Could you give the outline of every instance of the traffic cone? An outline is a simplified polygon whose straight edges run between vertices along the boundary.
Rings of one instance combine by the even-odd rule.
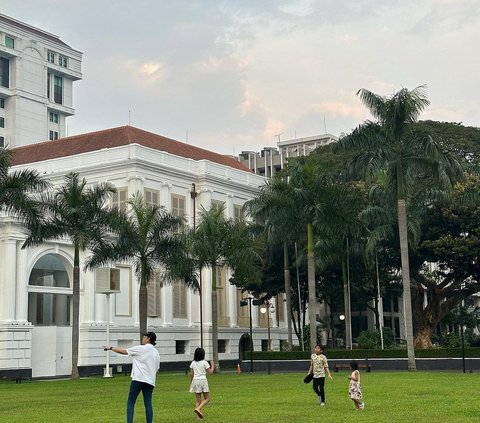
[[[237,365],[236,373],[239,374],[241,373],[241,368],[239,362]]]

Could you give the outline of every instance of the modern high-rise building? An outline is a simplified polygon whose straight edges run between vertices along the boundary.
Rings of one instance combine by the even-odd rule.
[[[53,140],[67,136],[67,118],[75,113],[73,105],[73,82],[82,79],[81,67],[82,53],[69,46],[57,36],[4,15],[0,14],[0,146],[18,147],[46,140]]]

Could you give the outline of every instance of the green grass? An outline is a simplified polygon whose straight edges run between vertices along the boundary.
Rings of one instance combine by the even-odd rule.
[[[310,385],[303,384],[304,374],[294,373],[272,374],[244,374],[225,373],[213,375],[209,378],[213,401],[204,409],[205,422],[271,423],[350,422],[453,422],[480,422],[480,405],[478,399],[478,374],[464,374],[452,372],[382,372],[362,373],[362,382],[366,409],[358,413],[347,396],[348,384],[348,372],[333,373],[334,380],[326,382],[327,406],[320,408]],[[125,422],[125,406],[130,377],[117,376],[113,379],[91,378],[75,381],[65,380],[24,382],[20,385],[10,381],[0,381],[0,422],[85,423]],[[155,422],[196,422],[194,407],[194,396],[188,392],[188,376],[178,374],[160,373],[157,378],[157,387],[154,393]],[[136,422],[144,422],[143,403],[140,397],[136,407]]]

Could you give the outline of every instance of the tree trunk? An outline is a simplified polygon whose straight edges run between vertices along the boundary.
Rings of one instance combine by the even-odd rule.
[[[140,344],[142,341],[142,335],[147,332],[147,318],[148,302],[148,298],[147,287],[142,276],[142,281],[140,282],[139,295],[139,315],[140,337]]]
[[[212,303],[212,352],[214,361],[217,366],[217,371],[220,367],[218,356],[218,318],[217,305],[218,301],[217,294],[216,269],[216,265],[212,265],[212,298],[211,296]],[[250,341],[253,342],[253,340]]]
[[[292,318],[291,295],[291,285],[289,264],[287,244],[284,242],[284,279],[285,285],[286,307],[287,332],[288,336],[287,340],[288,342],[288,350],[291,351],[293,342],[292,337]]]
[[[348,271],[347,266],[349,264],[342,260],[342,272],[344,293],[345,321],[345,337],[346,349],[353,349],[352,342],[352,335],[351,312],[351,308],[350,287]]]
[[[71,379],[79,379],[78,361],[79,343],[79,307],[80,285],[79,250],[78,246],[74,246],[74,257],[73,280],[72,310],[73,315],[72,320],[72,360]]]
[[[426,321],[420,325],[417,329],[415,340],[415,347],[417,348],[428,349],[433,347],[431,340],[433,332],[435,326],[429,325]]]
[[[402,273],[403,291],[404,317],[405,327],[405,334],[407,346],[408,366],[408,370],[412,371],[416,370],[415,356],[413,334],[412,308],[409,265],[408,246],[406,204],[404,199],[398,199],[398,220],[400,244]]]
[[[307,259],[308,277],[309,303],[308,308],[308,312],[310,327],[310,348],[313,349],[317,343],[316,301],[315,271],[314,253],[313,240],[313,223],[308,223],[307,228]]]

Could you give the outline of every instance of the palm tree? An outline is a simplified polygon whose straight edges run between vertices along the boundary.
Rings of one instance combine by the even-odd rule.
[[[257,196],[246,204],[247,210],[256,222],[261,222],[265,229],[268,242],[274,244],[281,243],[283,247],[284,282],[286,299],[288,342],[290,350],[292,346],[292,304],[290,268],[288,250],[288,246],[300,231],[299,225],[300,219],[299,203],[295,201],[291,188],[286,179],[277,175],[273,178],[268,180],[262,188]]]
[[[87,181],[79,178],[78,174],[72,173],[66,176],[64,185],[60,186],[53,192],[45,193],[41,206],[45,215],[36,225],[29,225],[29,234],[25,242],[26,247],[42,243],[50,239],[69,238],[74,248],[73,284],[72,307],[73,314],[72,331],[72,364],[71,379],[79,379],[78,364],[79,324],[80,278],[80,252],[84,251],[97,240],[104,237],[108,222],[108,212],[104,206],[109,195],[114,192],[114,188],[107,184],[101,184],[91,187],[87,187]]]
[[[51,185],[44,181],[36,171],[27,169],[13,172],[9,172],[12,160],[12,152],[4,147],[0,147],[0,210],[10,213],[31,225],[38,220],[39,215],[39,211],[36,200],[31,195],[46,189]]]
[[[196,262],[196,269],[207,268],[211,270],[212,331],[212,348],[214,361],[218,364],[218,316],[217,305],[218,301],[217,294],[217,267],[228,266],[241,281],[254,278],[255,261],[258,259],[258,255],[250,226],[242,221],[238,222],[225,218],[224,207],[212,207],[208,210],[202,207],[199,216],[199,223],[196,229],[190,233],[190,253]]]
[[[380,96],[364,89],[358,91],[361,100],[377,121],[367,121],[339,141],[340,149],[357,153],[347,167],[347,175],[351,177],[362,177],[368,180],[377,175],[380,170],[386,170],[388,191],[396,199],[401,258],[402,276],[404,295],[405,327],[408,357],[408,370],[416,370],[413,334],[407,231],[407,207],[408,191],[416,177],[422,174],[434,175],[438,184],[445,188],[451,187],[451,177],[460,171],[456,163],[447,159],[430,136],[416,132],[414,125],[421,113],[429,104],[423,85],[411,91],[403,89],[388,98]]]
[[[146,204],[144,198],[139,192],[131,197],[127,203],[131,207],[125,212],[118,212],[115,221],[111,223],[116,234],[111,240],[103,239],[96,243],[92,249],[92,254],[86,262],[88,269],[121,262],[133,263],[133,267],[139,283],[139,307],[140,339],[147,330],[147,322],[148,302],[147,285],[153,278],[155,271],[163,270],[163,280],[168,283],[183,278],[189,288],[198,289],[196,279],[188,260],[186,239],[182,231],[184,222],[182,218],[174,216],[166,211],[164,207],[156,204]]]

